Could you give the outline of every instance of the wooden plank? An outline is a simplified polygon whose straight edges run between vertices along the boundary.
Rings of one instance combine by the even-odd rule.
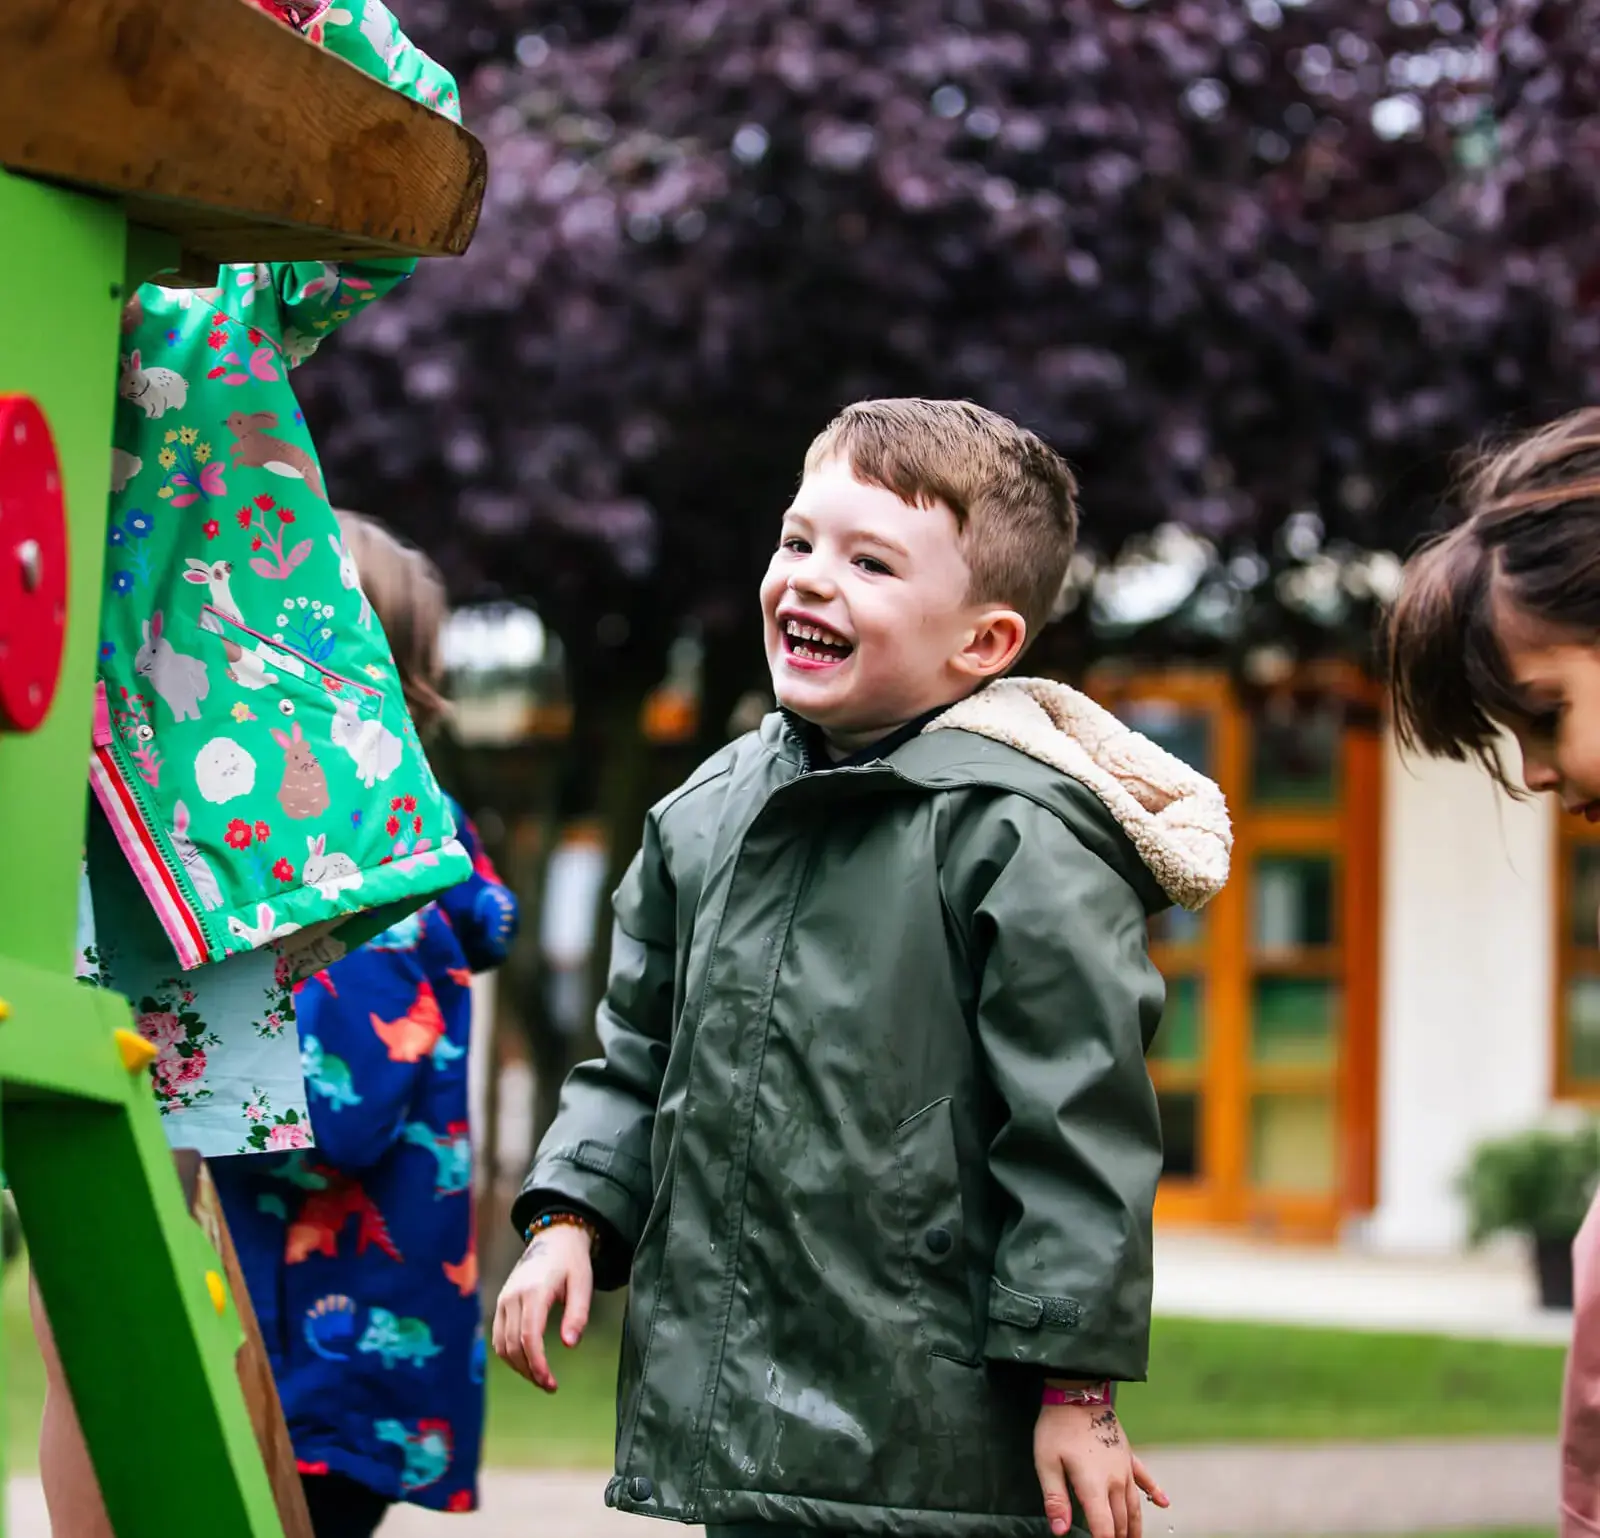
[[[67,1095],[117,1106],[126,1099],[126,1072],[113,1046],[113,1030],[131,1025],[126,1001],[102,990],[86,988],[69,975],[55,974],[0,954],[0,999],[6,1004],[4,1029],[0,1029],[0,1090],[6,1100]],[[5,752],[16,739],[6,739]]]
[[[297,1462],[259,1326],[216,1189],[199,1154],[191,1149],[174,1149],[174,1157],[188,1209],[220,1256],[227,1285],[245,1332],[238,1358],[239,1379],[254,1433],[265,1464],[285,1538],[314,1538]]]
[[[174,234],[194,259],[217,262],[459,255],[473,237],[486,178],[486,151],[470,133],[295,34],[240,0],[4,0],[0,7],[0,163],[14,171],[117,197],[133,222]]]

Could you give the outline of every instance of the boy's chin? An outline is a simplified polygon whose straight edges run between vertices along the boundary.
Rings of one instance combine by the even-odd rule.
[[[779,706],[816,726],[827,729],[841,712],[838,702],[827,698],[827,690],[811,685],[780,668],[772,670],[774,695]]]

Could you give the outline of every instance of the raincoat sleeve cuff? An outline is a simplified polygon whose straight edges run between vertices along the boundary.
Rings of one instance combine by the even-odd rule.
[[[605,1283],[606,1289],[625,1284],[632,1257],[619,1238],[613,1225],[600,1214],[583,1203],[554,1196],[540,1201],[540,1192],[524,1192],[513,1207],[514,1226],[526,1243],[529,1226],[547,1213],[567,1213],[586,1221],[598,1236],[592,1256],[597,1287],[602,1273],[608,1277],[621,1269],[622,1281]]]
[[[593,1220],[602,1240],[595,1261],[595,1286],[602,1291],[626,1285],[646,1209],[629,1177],[643,1176],[648,1191],[648,1172],[629,1168],[635,1162],[619,1152],[589,1142],[543,1152],[512,1208],[511,1218],[519,1237],[540,1213],[565,1207]]]
[[[991,1361],[1033,1366],[1043,1374],[1090,1380],[1143,1381],[1147,1371],[1146,1338],[1142,1335],[1126,1338],[1090,1328],[1084,1308],[1078,1299],[1023,1292],[993,1277],[990,1287],[985,1357]]]

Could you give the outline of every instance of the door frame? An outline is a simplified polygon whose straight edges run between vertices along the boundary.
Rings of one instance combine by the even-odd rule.
[[[1253,808],[1248,801],[1253,711],[1227,674],[1212,671],[1103,669],[1090,677],[1088,693],[1112,711],[1136,702],[1160,702],[1204,714],[1210,723],[1211,772],[1227,798],[1236,831],[1232,879],[1207,910],[1205,939],[1197,950],[1152,943],[1152,956],[1164,972],[1182,967],[1202,983],[1202,1034],[1199,1073],[1152,1063],[1156,1087],[1196,1082],[1200,1092],[1199,1163],[1203,1174],[1194,1180],[1163,1177],[1155,1211],[1163,1225],[1242,1228],[1288,1238],[1332,1239],[1347,1219],[1373,1209],[1377,1192],[1383,749],[1381,688],[1352,666],[1334,663],[1296,670],[1281,686],[1300,696],[1334,697],[1345,705],[1336,800],[1327,808]],[[1334,859],[1337,929],[1332,949],[1343,1005],[1331,1088],[1335,1111],[1335,1180],[1326,1195],[1261,1190],[1249,1182],[1250,1120],[1254,1094],[1331,1086],[1326,1070],[1259,1066],[1251,1061],[1251,987],[1257,968],[1250,937],[1250,870],[1260,853],[1324,850]]]

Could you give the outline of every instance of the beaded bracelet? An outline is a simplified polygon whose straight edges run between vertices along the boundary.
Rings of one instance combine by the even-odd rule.
[[[600,1240],[599,1232],[593,1223],[575,1213],[564,1211],[545,1212],[534,1219],[523,1233],[525,1243],[531,1243],[535,1237],[555,1226],[569,1226],[578,1228],[589,1237],[591,1255],[598,1251]]]
[[[1094,1407],[1110,1406],[1113,1402],[1109,1381],[1086,1386],[1067,1387],[1047,1382],[1042,1390],[1041,1404],[1048,1406],[1055,1405],[1068,1405]]]

